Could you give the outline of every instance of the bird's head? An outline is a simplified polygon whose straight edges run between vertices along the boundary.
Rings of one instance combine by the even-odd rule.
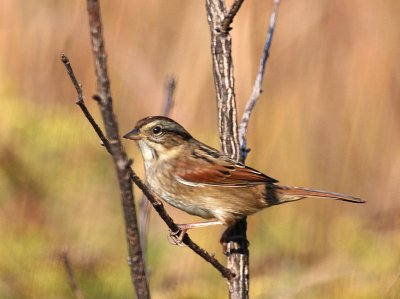
[[[133,130],[123,136],[125,138],[135,140],[138,144],[142,152],[144,159],[148,159],[161,156],[170,152],[172,153],[174,149],[180,148],[181,146],[186,144],[188,140],[192,139],[192,137],[180,124],[169,118],[161,116],[150,116],[138,121]]]

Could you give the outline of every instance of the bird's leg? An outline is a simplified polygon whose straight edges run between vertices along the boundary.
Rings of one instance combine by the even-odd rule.
[[[204,227],[215,225],[221,225],[225,224],[220,221],[214,220],[216,221],[201,222],[197,223],[177,224],[177,225],[179,229],[175,232],[170,231],[170,237],[172,242],[171,243],[175,245],[182,246],[182,241],[184,236],[187,232],[190,229]]]
[[[223,225],[222,221],[216,220],[215,221],[211,221],[195,223],[181,224],[177,224],[177,225],[181,231],[187,231],[190,229],[204,227],[215,225]]]

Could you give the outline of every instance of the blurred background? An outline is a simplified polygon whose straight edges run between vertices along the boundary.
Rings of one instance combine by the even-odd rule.
[[[365,205],[310,199],[265,210],[249,218],[249,235],[251,255],[251,298],[400,298],[400,66],[398,59],[400,40],[400,2],[396,0],[379,1],[367,0],[310,0],[306,1],[284,0],[281,6],[261,97],[250,122],[248,140],[251,151],[247,163],[288,185],[306,186],[359,196],[369,201]],[[67,53],[83,87],[89,109],[101,124],[98,107],[90,98],[95,92],[95,77],[89,37],[85,1],[51,0],[1,0],[0,8],[0,298],[73,298],[60,254],[66,248],[79,285],[86,298],[131,298],[133,290],[127,265],[127,250],[117,181],[111,161],[88,122],[74,103],[76,94],[60,60],[60,53]],[[166,77],[172,73],[177,77],[176,103],[171,116],[187,128],[197,138],[215,147],[219,147],[208,25],[203,1],[157,1],[101,1],[114,106],[122,134],[130,130],[138,119],[161,112]],[[188,249],[171,245],[167,240],[167,227],[152,214],[147,257],[153,298],[226,298],[227,290],[225,280],[210,266]],[[240,116],[251,92],[268,27],[273,0],[265,1],[245,1],[233,24],[233,51],[238,112]],[[193,239],[224,262],[219,240],[223,227],[198,229],[190,233]],[[139,151],[133,142],[123,142],[135,162],[133,167],[143,177],[143,166]],[[201,220],[167,207],[178,223]],[[136,200],[142,196],[135,187]]]

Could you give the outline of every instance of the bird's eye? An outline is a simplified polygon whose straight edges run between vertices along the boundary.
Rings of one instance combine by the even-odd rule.
[[[160,135],[162,132],[162,130],[160,126],[155,126],[152,130],[153,134],[156,135]]]

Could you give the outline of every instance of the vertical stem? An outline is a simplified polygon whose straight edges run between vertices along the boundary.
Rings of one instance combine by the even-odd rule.
[[[219,25],[223,20],[226,12],[224,1],[220,0],[206,0],[208,17],[211,34],[211,48],[213,64],[214,77],[217,97],[218,115],[219,127],[222,150],[234,159],[239,160],[239,154],[238,129],[237,122],[237,114],[234,87],[233,62],[231,52],[231,35],[227,32],[221,32]]]
[[[224,19],[227,13],[224,0],[206,0],[207,16],[211,34],[211,50],[212,54],[214,78],[217,96],[218,116],[221,147],[224,152],[234,159],[239,160],[240,156],[237,120],[237,114],[234,87],[233,65],[231,51],[231,37],[228,30],[221,30],[220,26]],[[245,218],[226,230],[221,239],[222,244],[227,257],[227,267],[236,275],[228,280],[229,298],[233,299],[248,298],[249,284],[249,258],[248,243],[246,235],[246,231],[247,225]]]

